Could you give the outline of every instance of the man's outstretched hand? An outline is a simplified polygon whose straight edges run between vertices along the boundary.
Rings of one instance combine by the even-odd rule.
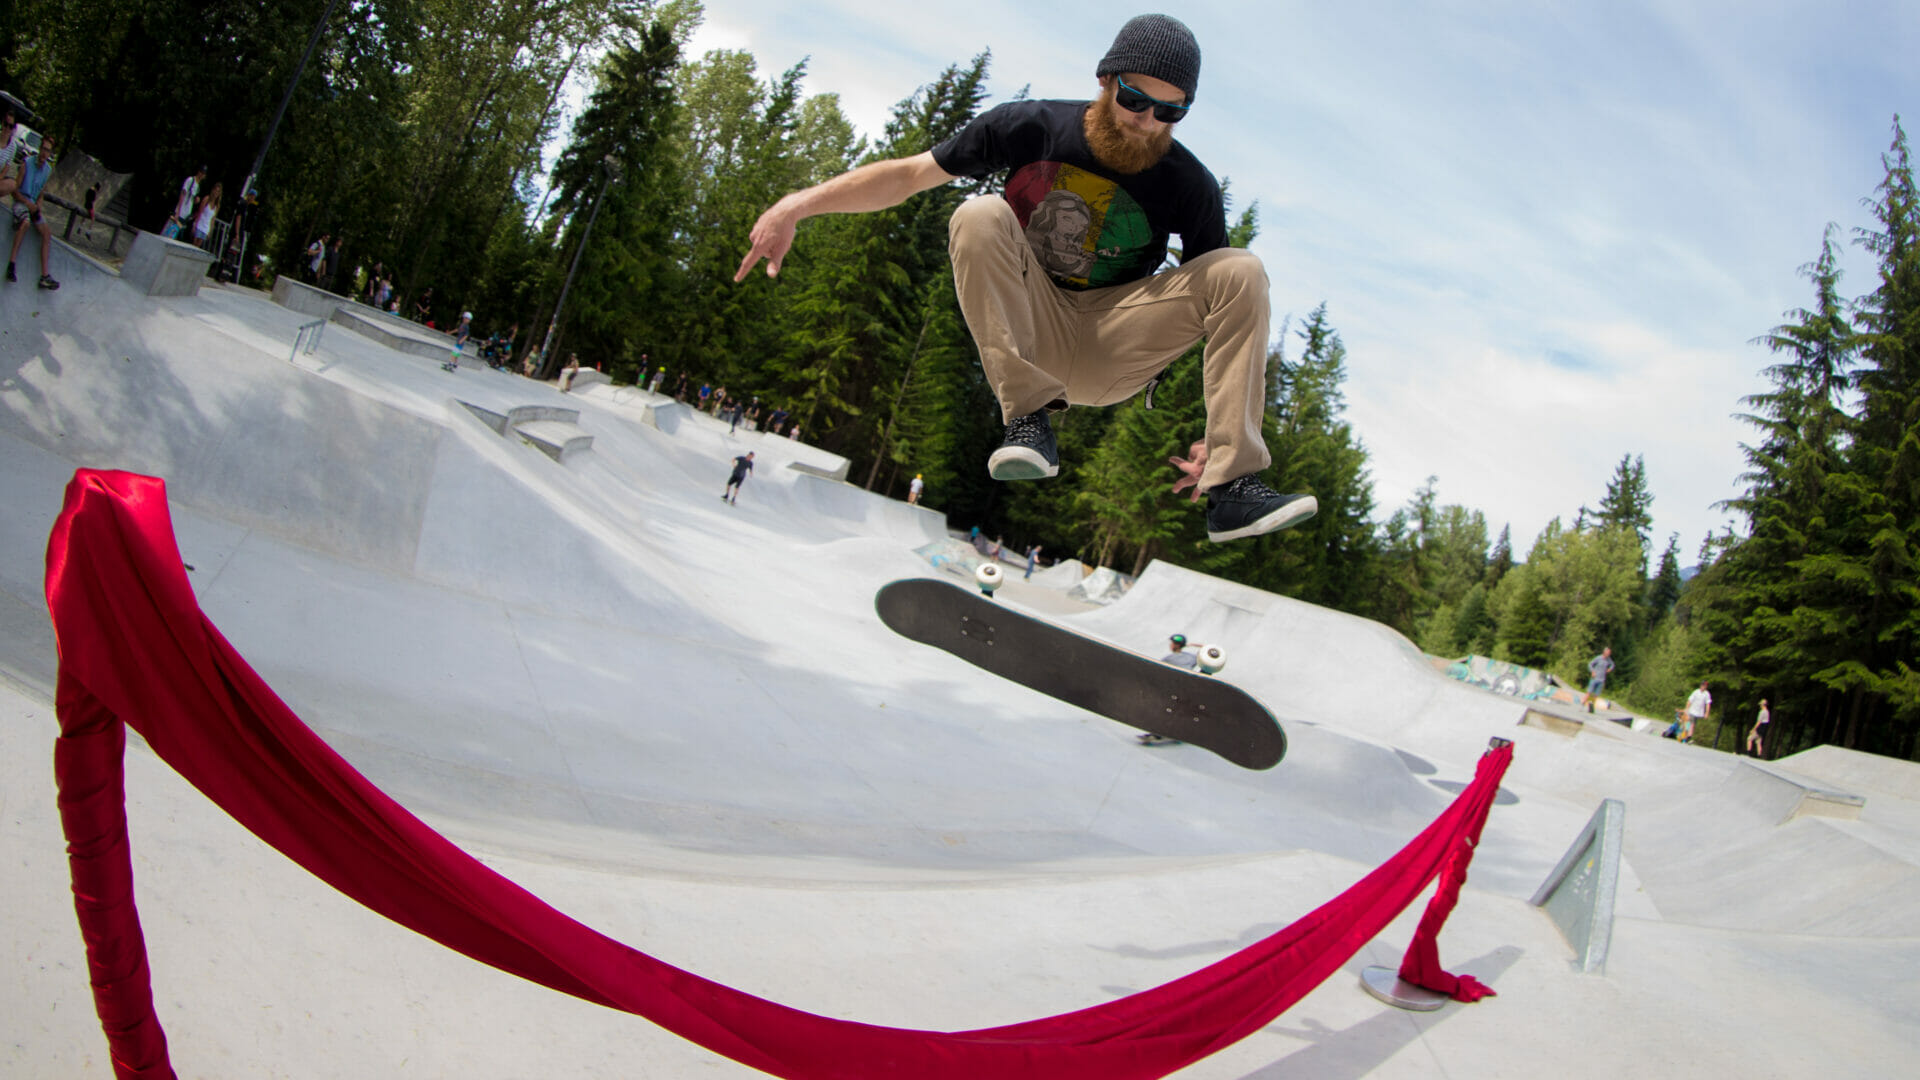
[[[750,249],[741,263],[734,279],[736,283],[742,281],[760,260],[767,260],[767,275],[774,278],[778,275],[785,256],[794,243],[797,221],[782,209],[781,204],[777,203],[761,215],[750,233]]]
[[[1197,441],[1190,446],[1189,451],[1190,459],[1172,455],[1167,460],[1183,474],[1173,485],[1172,490],[1176,494],[1189,488],[1193,489],[1190,500],[1196,502],[1200,501],[1201,493],[1198,484],[1208,459],[1208,450],[1205,441]]]

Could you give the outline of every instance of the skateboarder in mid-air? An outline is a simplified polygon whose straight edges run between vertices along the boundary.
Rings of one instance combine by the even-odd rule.
[[[734,457],[731,476],[722,495],[723,501],[727,501],[732,505],[737,505],[738,490],[749,472],[753,469],[753,451],[741,456]]]
[[[1195,495],[1206,494],[1208,537],[1217,542],[1259,535],[1302,522],[1318,511],[1313,495],[1276,493],[1258,478],[1271,461],[1262,434],[1269,325],[1268,279],[1257,255],[1228,246],[1223,192],[1212,174],[1171,133],[1193,107],[1202,54],[1188,27],[1163,14],[1129,19],[1094,70],[1101,93],[1095,101],[1012,101],[980,115],[960,133],[921,155],[869,164],[779,200],[755,224],[736,282],[766,259],[768,276],[777,275],[801,220],[820,214],[876,211],[959,178],[1007,173],[1003,194],[972,198],[955,210],[948,229],[958,299],[1000,406],[1006,434],[987,466],[998,481],[1057,476],[1060,460],[1048,414],[1078,404],[1113,405],[1149,386],[1165,367],[1204,336],[1205,453],[1190,465]],[[1161,272],[1173,233],[1180,234],[1181,264]]]

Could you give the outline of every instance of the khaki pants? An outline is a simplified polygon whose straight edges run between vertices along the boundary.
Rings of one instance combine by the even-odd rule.
[[[1206,337],[1203,374],[1209,460],[1200,482],[1201,490],[1266,468],[1271,460],[1259,429],[1265,404],[1269,319],[1268,280],[1258,257],[1243,249],[1218,249],[1141,280],[1113,287],[1074,291],[1056,287],[1036,260],[1012,209],[1000,196],[972,198],[956,210],[950,222],[950,246],[960,306],[980,351],[984,371],[1002,406],[1003,421],[1064,404],[1108,405],[1130,398],[1200,338]]]

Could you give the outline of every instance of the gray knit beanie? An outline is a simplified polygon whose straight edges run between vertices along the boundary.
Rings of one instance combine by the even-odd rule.
[[[1189,105],[1194,100],[1202,57],[1198,44],[1189,28],[1177,19],[1160,14],[1134,16],[1121,28],[1108,52],[1096,68],[1097,77],[1131,72],[1163,80],[1184,90]]]

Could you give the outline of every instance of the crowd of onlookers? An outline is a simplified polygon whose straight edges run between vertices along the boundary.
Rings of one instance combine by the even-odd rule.
[[[802,426],[788,409],[764,403],[756,396],[731,394],[725,386],[706,381],[697,381],[686,371],[679,372],[670,389],[664,389],[668,373],[664,365],[651,371],[643,364],[637,384],[656,394],[666,394],[730,424],[730,432],[745,426],[749,431],[761,430],[799,440]]]

